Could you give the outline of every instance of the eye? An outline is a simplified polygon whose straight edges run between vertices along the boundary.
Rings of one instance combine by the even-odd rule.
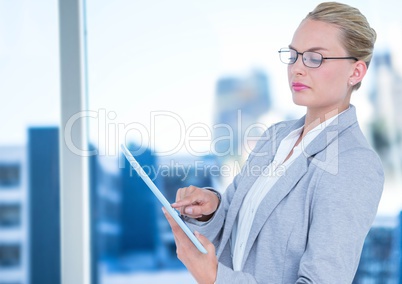
[[[288,58],[289,62],[294,63],[297,59],[297,58],[298,55],[296,51],[290,50],[288,56]]]
[[[318,53],[312,52],[306,52],[304,55],[305,62],[314,66],[316,65],[320,65],[322,61],[322,55]]]
[[[282,49],[280,52],[280,58],[282,62],[287,64],[291,64],[295,62],[297,58],[297,53],[291,50]]]
[[[310,62],[316,64],[320,64],[321,62],[321,58],[310,58]]]

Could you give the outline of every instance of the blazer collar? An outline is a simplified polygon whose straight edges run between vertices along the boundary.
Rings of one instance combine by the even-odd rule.
[[[357,122],[356,110],[354,106],[350,105],[349,109],[348,109],[342,113],[323,130],[304,150],[304,154],[307,156],[313,156],[326,148],[335,140],[337,140],[340,135],[347,129]]]
[[[324,149],[345,130],[357,122],[356,109],[354,105],[350,104],[350,107],[342,113],[323,130],[304,150],[305,154],[309,156],[313,156]],[[288,125],[281,131],[276,135],[275,149],[274,156],[278,149],[280,142],[292,131],[299,128],[305,124],[305,115],[299,119]],[[283,127],[281,123],[280,122],[279,127]]]

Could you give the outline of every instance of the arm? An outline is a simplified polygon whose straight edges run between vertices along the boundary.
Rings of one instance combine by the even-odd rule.
[[[378,158],[369,150],[360,148],[351,150],[341,153],[327,165],[333,169],[338,168],[336,173],[330,171],[326,168],[321,170],[321,176],[316,183],[310,211],[310,224],[307,247],[300,264],[297,283],[352,283],[359,262],[364,240],[375,217],[382,192],[384,179],[381,164]]]

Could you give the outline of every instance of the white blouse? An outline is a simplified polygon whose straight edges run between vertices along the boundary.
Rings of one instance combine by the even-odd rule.
[[[303,131],[304,125],[288,134],[281,142],[273,160],[270,164],[257,179],[248,192],[243,202],[231,235],[232,243],[231,247],[233,259],[233,267],[235,271],[241,271],[244,251],[254,218],[257,210],[261,202],[274,185],[282,175],[286,175],[286,169],[291,166],[297,157],[302,154],[304,149],[315,139],[322,130],[339,116],[339,114],[320,124],[310,131],[305,136],[295,148],[294,146]],[[292,155],[284,162],[284,161],[289,154],[293,147],[294,147]]]

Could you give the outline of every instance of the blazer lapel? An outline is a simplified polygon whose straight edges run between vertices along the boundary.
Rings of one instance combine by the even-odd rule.
[[[268,134],[271,139],[266,142],[256,151],[250,154],[249,160],[242,170],[243,177],[232,200],[227,213],[221,243],[217,251],[217,256],[219,257],[231,236],[233,226],[241,207],[243,201],[248,191],[259,176],[258,171],[263,169],[271,163],[276,153],[280,143],[291,131],[300,127],[304,124],[304,117],[303,117],[290,125],[283,126],[279,124],[275,130],[275,128],[271,129],[273,133]],[[260,153],[268,153],[265,155],[257,155]]]
[[[221,243],[219,247],[217,252],[217,256],[219,257],[231,236],[232,230],[234,223],[237,219],[238,214],[243,201],[247,193],[254,183],[259,176],[259,173],[253,172],[258,166],[261,170],[264,165],[268,165],[273,159],[275,153],[265,156],[255,157],[251,162],[246,164],[242,170],[243,177],[246,176],[246,178],[243,178],[240,182],[233,198],[227,212],[226,217]]]
[[[272,188],[267,194],[262,201],[257,210],[253,224],[250,233],[246,246],[242,262],[242,267],[247,258],[253,244],[264,224],[278,204],[284,199],[295,186],[298,181],[304,176],[307,171],[308,167],[308,158],[302,154],[297,158],[294,162],[287,170],[285,175],[278,179],[278,180]]]

